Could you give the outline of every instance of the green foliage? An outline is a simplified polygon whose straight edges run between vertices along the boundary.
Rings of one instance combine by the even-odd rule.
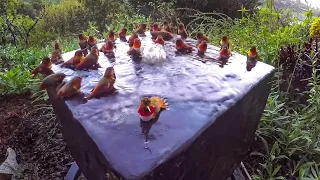
[[[40,51],[36,49],[32,49],[24,50],[16,48],[12,46],[4,47],[0,47],[0,53],[1,57],[0,62],[6,67],[1,67],[0,74],[0,95],[20,93],[28,91],[33,88],[36,83],[40,83],[38,79],[31,79],[30,77],[32,68],[33,68],[41,61],[42,57],[48,55],[50,49],[46,48],[42,50],[44,51]]]
[[[222,35],[227,35],[231,44],[231,50],[245,54],[252,45],[256,45],[260,53],[261,60],[272,65],[278,54],[278,51],[281,45],[292,44],[298,44],[303,42],[308,38],[307,27],[312,20],[310,15],[300,24],[297,19],[292,17],[288,19],[282,19],[282,12],[276,12],[265,6],[252,15],[244,16],[240,19],[233,20],[225,15],[217,13],[203,13],[198,11],[190,10],[195,12],[190,17],[196,18],[190,22],[187,27],[190,29],[193,36],[199,31],[206,33],[213,44],[218,45]],[[239,10],[245,15],[248,10],[244,9]]]
[[[90,22],[95,22],[95,26],[96,26],[98,31],[103,32],[107,32],[106,25],[108,29],[112,29],[115,31],[121,28],[113,26],[122,26],[123,29],[123,25],[132,25],[132,24],[137,22],[141,22],[141,20],[147,20],[142,16],[141,16],[136,12],[133,9],[130,4],[129,5],[126,1],[120,0],[80,0],[80,1],[86,8],[86,12],[87,21]]]
[[[85,9],[84,5],[76,0],[65,0],[60,3],[48,5],[46,5],[44,10],[47,14],[44,18],[40,20],[38,28],[38,31],[45,32],[49,32],[56,35],[65,35],[69,33],[78,33],[86,29],[88,24],[87,23],[86,18]]]
[[[0,30],[0,39],[1,37],[0,45],[4,45],[10,43],[16,46],[22,46],[27,47],[29,44],[31,34],[34,28],[38,22],[38,18],[36,19],[32,19],[31,16],[34,16],[35,13],[30,10],[33,8],[29,3],[18,0],[8,0],[3,3],[3,7],[0,7],[0,11],[4,13],[0,13],[0,23],[2,27]],[[42,19],[43,14],[38,16]]]
[[[320,18],[318,17],[317,17],[312,24],[311,28],[310,29],[310,37],[315,38],[319,38],[320,36]]]
[[[117,13],[112,15],[113,16],[113,20],[110,24],[106,25],[106,30],[108,31],[112,30],[115,32],[119,32],[123,27],[127,28],[128,32],[132,32],[136,29],[136,25],[140,23],[150,23],[150,19],[145,17],[138,14],[132,15],[131,16],[127,14],[119,13]]]
[[[258,0],[227,0],[229,1],[221,0],[210,0],[212,1],[204,0],[159,0],[155,1],[143,0],[135,1],[137,0],[127,0],[136,9],[145,16],[149,16],[153,19],[160,19],[164,17],[170,17],[167,19],[175,21],[177,17],[168,16],[166,15],[174,14],[178,14],[177,18],[181,21],[185,23],[189,21],[188,17],[189,13],[185,11],[176,12],[177,9],[182,8],[192,8],[199,11],[204,12],[214,12],[223,13],[233,18],[238,17],[241,15],[237,10],[244,6],[245,8],[250,9],[255,9],[256,6],[259,5]],[[169,11],[163,14],[164,10],[168,10]]]
[[[0,46],[0,95],[13,94],[17,94],[32,91],[30,92],[38,91],[41,77],[31,78],[31,72],[41,61],[42,57],[47,56],[52,52],[53,48],[53,44],[51,43],[41,49],[37,48],[20,49],[10,45],[5,47]],[[77,48],[78,48],[78,43],[75,39],[70,40],[66,39],[58,41],[61,45],[63,52],[68,52]]]
[[[270,0],[266,5],[257,11],[240,6],[236,12],[242,16],[238,19],[232,19],[221,13],[204,13],[196,10],[186,9],[175,9],[176,1],[158,1],[148,2],[148,11],[151,18],[146,17],[134,11],[130,5],[121,1],[99,0],[92,1],[86,0],[65,0],[60,2],[48,1],[43,8],[38,8],[37,17],[33,18],[25,13],[29,7],[20,0],[8,0],[5,6],[0,5],[0,22],[4,28],[0,28],[1,44],[7,46],[0,46],[0,95],[12,94],[35,90],[37,99],[48,99],[46,93],[37,90],[40,82],[40,78],[30,78],[30,71],[39,64],[42,57],[48,55],[52,50],[53,41],[58,41],[61,45],[64,53],[78,48],[78,33],[83,32],[87,35],[92,35],[102,39],[110,29],[116,32],[125,27],[130,31],[134,30],[135,25],[141,22],[148,23],[152,21],[160,21],[167,20],[175,24],[181,21],[181,12],[188,14],[194,19],[186,26],[190,34],[193,38],[198,31],[204,32],[209,38],[212,44],[218,45],[222,35],[228,35],[231,45],[231,50],[239,52],[245,55],[250,47],[254,44],[258,49],[261,60],[276,67],[277,71],[266,107],[256,134],[262,144],[262,150],[252,152],[251,156],[259,157],[261,166],[257,169],[252,169],[252,179],[285,179],[289,176],[307,180],[320,178],[319,164],[313,162],[320,162],[320,90],[318,70],[316,64],[318,60],[315,51],[310,59],[313,63],[313,74],[309,81],[310,90],[306,93],[309,98],[307,104],[296,104],[289,97],[288,92],[280,89],[281,82],[280,77],[283,72],[277,63],[280,47],[288,45],[300,45],[309,39],[309,28],[313,37],[319,27],[313,25],[311,29],[311,23],[318,24],[319,20],[312,17],[312,10],[305,13],[306,18],[301,22],[293,16],[292,12],[287,10],[275,11]],[[289,85],[291,80],[286,80]]]

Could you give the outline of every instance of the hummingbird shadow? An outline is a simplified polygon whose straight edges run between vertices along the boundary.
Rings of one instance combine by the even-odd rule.
[[[104,53],[104,54],[108,59],[110,61],[114,62],[115,60],[115,56],[114,52],[110,52],[108,53]]]
[[[73,95],[69,97],[64,97],[63,99],[66,101],[73,101],[78,103],[83,104],[87,102],[85,98],[85,94],[83,92],[79,92],[79,93]]]
[[[142,61],[142,57],[139,53],[139,55],[131,55],[131,59],[136,63],[140,63]]]
[[[75,71],[76,70],[76,66],[72,65],[64,65],[62,66],[61,67],[61,68],[65,68],[70,69]]]
[[[127,41],[126,37],[120,37],[120,39],[119,37],[120,41],[124,42],[128,42]]]
[[[229,64],[228,61],[230,57],[225,58],[221,57],[219,59],[219,65],[220,63],[219,67],[223,68],[224,66]]]
[[[182,49],[184,50],[176,50],[175,52],[176,56],[181,56],[189,54],[193,53],[191,52],[193,51]]]
[[[118,90],[114,87],[112,87],[96,94],[92,99],[99,99],[105,97],[116,95],[118,92]],[[88,101],[87,97],[84,97],[84,101],[88,102],[86,101]],[[94,89],[91,90],[91,91],[92,92]]]
[[[150,138],[150,137],[149,133],[152,127],[158,120],[160,116],[160,115],[164,109],[161,109],[157,115],[152,119],[149,121],[142,121],[140,117],[140,120],[141,134],[145,136],[145,142],[149,142],[148,141]],[[153,139],[155,139],[155,137],[151,138]]]
[[[138,33],[138,36],[141,37],[146,37],[146,34],[144,33]]]
[[[64,61],[62,58],[57,61],[53,63],[56,65],[58,65],[63,63]]]

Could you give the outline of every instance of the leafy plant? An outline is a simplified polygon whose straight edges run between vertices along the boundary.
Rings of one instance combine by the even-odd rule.
[[[312,25],[310,29],[310,37],[315,38],[319,38],[320,36],[320,18],[318,17],[317,17],[312,24]]]

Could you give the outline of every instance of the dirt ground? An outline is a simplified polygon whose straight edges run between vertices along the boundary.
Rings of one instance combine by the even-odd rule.
[[[38,105],[46,103],[38,103],[32,104],[29,93],[17,96],[7,97],[0,99],[0,125],[1,129],[0,134],[0,160],[1,164],[5,160],[7,147],[10,147],[16,151],[18,163],[21,166],[22,172],[20,179],[32,180],[45,179],[55,180],[56,179],[63,179],[73,159],[70,154],[63,139],[59,126],[55,121],[52,110],[48,109],[39,109]],[[0,178],[1,180],[5,177]]]

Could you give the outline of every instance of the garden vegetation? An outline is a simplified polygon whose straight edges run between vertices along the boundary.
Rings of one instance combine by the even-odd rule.
[[[252,179],[260,180],[273,179],[299,179],[303,180],[320,179],[320,86],[319,59],[320,17],[314,17],[311,10],[304,13],[305,18],[302,22],[294,16],[291,10],[276,10],[270,0],[259,8],[255,6],[257,2],[252,0],[246,7],[239,4],[236,9],[228,10],[222,7],[208,10],[201,7],[186,8],[174,1],[159,1],[148,4],[148,11],[144,6],[127,1],[115,0],[72,0],[50,1],[32,0],[28,1],[16,0],[6,0],[0,7],[0,93],[2,97],[9,95],[30,92],[34,93],[37,99],[47,97],[38,91],[40,79],[31,78],[31,70],[40,63],[42,57],[48,55],[52,50],[54,42],[60,42],[64,53],[78,48],[78,33],[83,32],[87,35],[92,35],[98,38],[104,37],[109,30],[118,31],[124,26],[131,32],[138,22],[160,22],[166,19],[174,24],[182,21],[186,23],[187,30],[193,37],[198,30],[207,35],[211,44],[218,45],[222,35],[226,35],[230,38],[231,50],[246,55],[248,49],[254,44],[260,53],[260,60],[275,67],[276,71],[272,84],[272,90],[269,96],[267,104],[249,154],[244,163],[250,174]]]

